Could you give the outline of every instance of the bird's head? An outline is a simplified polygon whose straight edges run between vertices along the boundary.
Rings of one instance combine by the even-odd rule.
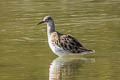
[[[46,23],[50,23],[54,21],[53,20],[52,17],[48,16],[45,16],[42,21],[38,23],[38,25],[46,22]]]

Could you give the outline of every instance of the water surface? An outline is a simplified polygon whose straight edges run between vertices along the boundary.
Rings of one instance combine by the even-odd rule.
[[[97,80],[120,80],[120,52],[120,15],[120,0],[76,0],[72,1],[66,0],[13,0],[1,0],[0,3],[0,60],[0,80],[57,80]],[[47,25],[43,24],[39,26],[35,25],[42,20],[44,16],[48,16],[47,15],[51,16],[55,19],[56,28],[60,33],[70,34],[74,36],[87,48],[96,50],[96,54],[83,56],[84,57],[61,58],[57,58],[50,49],[47,42],[46,26]],[[56,71],[56,73],[53,72]]]

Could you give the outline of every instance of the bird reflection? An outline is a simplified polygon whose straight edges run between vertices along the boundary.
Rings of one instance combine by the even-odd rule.
[[[49,80],[66,80],[67,78],[67,80],[73,76],[77,75],[79,71],[79,68],[82,68],[83,64],[87,63],[88,62],[95,62],[95,59],[93,58],[88,58],[74,57],[59,57],[55,59],[54,59],[51,64],[50,66],[49,73]]]

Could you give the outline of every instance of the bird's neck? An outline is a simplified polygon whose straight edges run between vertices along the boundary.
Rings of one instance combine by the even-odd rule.
[[[47,24],[47,32],[48,38],[50,36],[52,32],[55,32],[55,26],[53,21],[49,22]]]

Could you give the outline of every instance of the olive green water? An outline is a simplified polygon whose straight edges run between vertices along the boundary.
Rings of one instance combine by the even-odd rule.
[[[120,80],[120,0],[1,0],[0,3],[0,80]],[[41,21],[44,16],[48,15],[51,16],[55,19],[56,28],[59,32],[67,34],[71,34],[77,38],[84,46],[90,49],[93,49],[97,52],[94,54],[82,56],[74,56],[62,58],[57,58],[53,53],[48,46],[47,40],[46,29],[46,25],[44,24],[37,26],[36,24]]]

